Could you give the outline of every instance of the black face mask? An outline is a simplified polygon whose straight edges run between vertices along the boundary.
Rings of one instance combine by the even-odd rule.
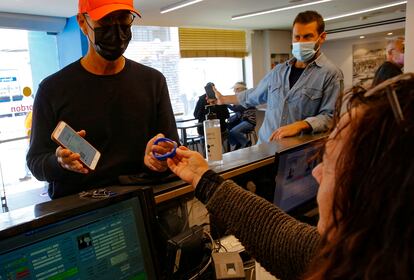
[[[110,26],[98,27],[94,28],[95,41],[94,46],[97,53],[107,60],[112,61],[118,59],[125,51],[132,37],[130,26],[126,25],[115,24]]]

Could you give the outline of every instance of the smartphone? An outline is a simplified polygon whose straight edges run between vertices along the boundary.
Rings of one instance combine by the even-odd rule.
[[[96,149],[88,142],[82,137],[77,134],[76,131],[63,121],[60,121],[54,130],[51,136],[52,140],[56,142],[60,145],[69,150],[80,155],[80,160],[85,166],[91,170],[94,170],[96,166],[101,155],[99,151]]]
[[[214,83],[208,82],[210,83],[207,83],[205,87],[205,91],[207,95],[208,99],[216,99],[215,93],[213,89]]]

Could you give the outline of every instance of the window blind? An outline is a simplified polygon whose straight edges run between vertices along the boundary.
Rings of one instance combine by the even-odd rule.
[[[246,46],[246,36],[245,31],[233,30],[209,29],[187,28],[179,28],[179,32],[180,54],[182,58],[195,57],[231,57],[242,58],[247,55]]]

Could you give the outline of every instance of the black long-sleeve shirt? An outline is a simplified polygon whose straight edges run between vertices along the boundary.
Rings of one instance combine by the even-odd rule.
[[[141,172],[145,167],[143,161],[147,141],[158,133],[163,133],[168,137],[178,141],[178,136],[165,78],[159,71],[126,59],[125,66],[121,72],[113,75],[96,75],[86,71],[78,60],[54,74],[48,77],[39,85],[34,104],[31,142],[27,157],[27,163],[34,176],[40,180],[45,180],[49,182],[49,196],[55,198],[75,193],[90,188],[114,184],[118,183],[118,176],[124,174],[131,174]],[[63,169],[57,161],[55,154],[57,146],[51,139],[52,132],[61,119],[77,131],[84,129],[86,133],[85,139],[101,152],[101,157],[95,170],[86,175],[73,172]]]

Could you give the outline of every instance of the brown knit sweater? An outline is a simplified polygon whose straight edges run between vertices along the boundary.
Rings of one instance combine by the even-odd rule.
[[[195,194],[198,199],[205,204],[208,210],[226,225],[228,233],[236,236],[244,246],[248,253],[253,257],[267,270],[275,276],[283,280],[298,279],[304,273],[312,258],[316,254],[320,240],[320,236],[317,232],[315,227],[299,222],[274,205],[250,192],[243,189],[231,180],[225,181],[217,174],[209,169],[202,177],[196,189]]]

